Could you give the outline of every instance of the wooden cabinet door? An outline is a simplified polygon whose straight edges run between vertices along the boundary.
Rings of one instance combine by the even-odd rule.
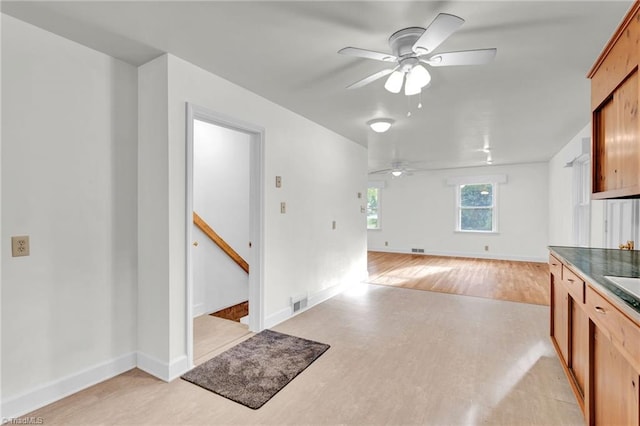
[[[571,298],[570,340],[570,360],[569,368],[572,373],[579,392],[581,394],[583,403],[582,407],[584,410],[584,399],[588,374],[589,360],[589,318],[586,312],[582,307],[582,303]]]
[[[598,327],[592,324],[590,328],[593,346],[593,370],[591,399],[591,423],[597,425],[622,425],[626,426],[639,424],[639,409],[638,374]]]
[[[594,170],[593,193],[609,193],[614,198],[624,196],[636,195],[640,184],[638,176],[640,171],[640,146],[638,112],[638,72],[634,70],[612,94],[593,114],[594,130],[594,155],[592,166]]]
[[[551,304],[551,330],[552,336],[559,350],[562,357],[562,362],[567,366],[569,341],[568,338],[569,317],[568,313],[569,305],[569,299],[568,292],[558,278],[551,274],[551,284],[552,290],[551,295],[552,299]]]

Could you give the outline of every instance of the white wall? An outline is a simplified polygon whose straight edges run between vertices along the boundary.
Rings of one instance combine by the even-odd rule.
[[[251,135],[201,121],[195,119],[194,126],[193,195],[194,211],[244,259],[249,259],[249,231],[250,151]],[[231,259],[201,231],[194,224],[192,232],[194,240],[198,241],[198,246],[192,249],[194,298],[194,316],[214,312],[248,300],[249,296],[249,283],[248,274]]]
[[[169,275],[159,286],[161,300],[155,301],[159,310],[166,309],[165,304],[169,303],[170,330],[148,327],[144,331],[157,335],[153,339],[169,342],[169,358],[157,358],[168,365],[175,365],[186,354],[185,283],[185,101],[265,129],[264,200],[264,305],[267,326],[290,317],[290,296],[308,294],[317,301],[339,286],[354,282],[363,277],[366,270],[366,244],[365,215],[359,211],[365,200],[356,198],[366,187],[366,149],[294,113],[172,55],[165,55],[140,68],[140,146],[161,145],[162,155],[144,160],[154,163],[147,169],[160,168],[160,183],[154,183],[155,175],[140,170],[140,182],[162,192],[152,204],[161,209],[163,218],[168,216],[169,227],[163,222],[160,230],[166,237],[155,246],[148,241],[139,241],[140,248],[150,253],[141,254],[140,277],[144,276],[142,258],[154,253],[161,255],[163,261],[168,258]],[[165,104],[151,108],[153,93],[163,93],[168,86],[168,113],[146,116],[144,108],[163,110]],[[145,68],[151,73],[152,68],[168,69],[166,83],[160,78],[153,84],[142,83],[148,77]],[[283,187],[278,189],[274,186],[275,175],[283,176]],[[140,281],[143,292],[152,291],[151,283]],[[280,214],[280,201],[287,202],[287,214]],[[160,138],[154,142],[149,135],[159,131]],[[165,145],[164,132],[168,128],[168,145]],[[337,230],[332,230],[332,220],[337,221]],[[162,186],[166,175],[169,179],[168,186]],[[163,285],[168,282],[168,291]]]
[[[381,194],[381,229],[368,231],[368,245],[371,250],[409,252],[413,248],[421,248],[428,254],[522,260],[546,261],[548,203],[547,188],[548,172],[546,163],[529,164],[441,170],[416,173],[412,176],[397,179],[387,178],[387,183]],[[507,183],[498,185],[498,234],[465,233],[455,232],[456,218],[456,195],[455,186],[446,184],[448,178],[466,176],[507,175]],[[489,251],[484,250],[485,245],[489,245]]]
[[[2,293],[2,380],[3,416],[12,416],[76,390],[75,386],[98,380],[135,366],[137,243],[136,234],[137,184],[136,124],[137,120],[136,69],[117,60],[7,16],[2,15]],[[31,253],[30,257],[12,258],[8,248],[11,235],[30,235]]]

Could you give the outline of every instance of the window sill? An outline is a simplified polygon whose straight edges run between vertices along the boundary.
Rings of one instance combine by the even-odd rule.
[[[500,233],[497,231],[489,231],[471,230],[455,230],[454,233],[467,234],[488,234],[497,235]]]
[[[367,228],[367,231],[380,231],[383,229],[379,228]]]

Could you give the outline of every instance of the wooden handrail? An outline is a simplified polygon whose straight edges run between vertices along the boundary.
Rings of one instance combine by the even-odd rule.
[[[202,231],[215,243],[237,264],[246,272],[249,273],[249,264],[232,248],[195,212],[193,212],[193,221],[196,226]]]

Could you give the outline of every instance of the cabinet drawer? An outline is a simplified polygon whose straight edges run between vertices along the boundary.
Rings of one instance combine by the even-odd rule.
[[[549,267],[550,273],[554,275],[555,279],[558,280],[558,281],[562,279],[562,263],[552,255],[549,255]]]
[[[564,266],[562,268],[562,279],[573,299],[581,304],[585,303],[585,295],[584,291],[585,285],[584,281],[574,273],[568,267]]]
[[[589,286],[587,286],[586,297],[587,310],[590,318],[603,332],[634,367],[638,371],[640,371],[640,328],[632,321],[603,297]]]

